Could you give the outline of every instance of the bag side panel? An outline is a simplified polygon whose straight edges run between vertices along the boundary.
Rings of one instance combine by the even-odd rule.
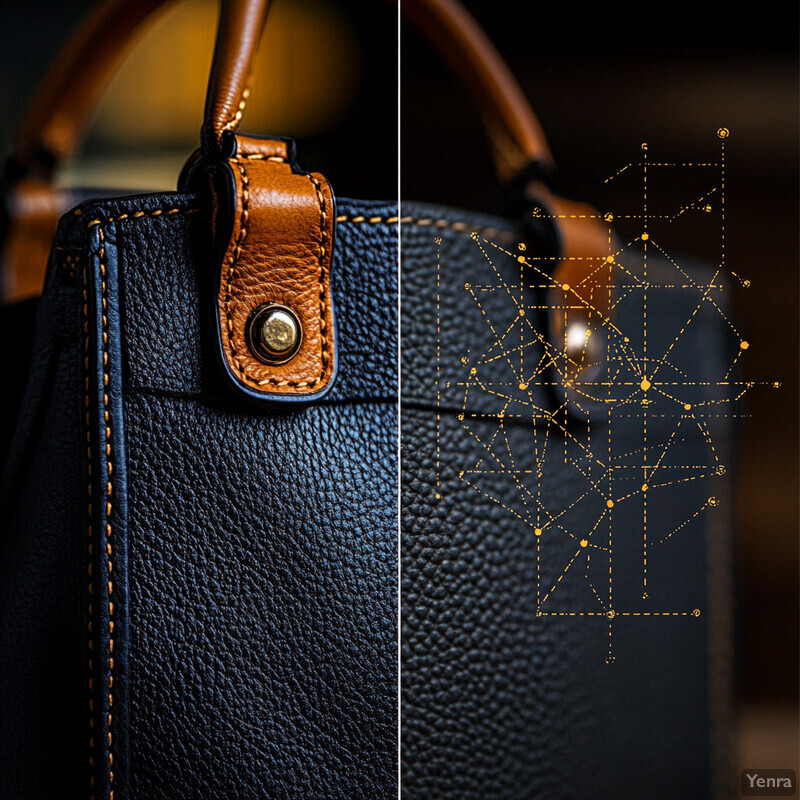
[[[111,455],[98,471],[110,477],[110,516],[99,520],[102,545],[111,544],[114,564],[100,564],[99,587],[113,574],[113,599],[102,610],[102,686],[114,689],[100,699],[104,762],[98,779],[117,797],[221,798],[263,796],[287,798],[394,797],[396,782],[397,413],[396,406],[396,212],[391,206],[341,203],[334,290],[340,329],[340,374],[336,386],[321,405],[281,412],[255,409],[219,392],[204,353],[200,288],[207,267],[201,218],[187,198],[164,197],[103,208],[96,246],[104,259],[97,276],[98,318],[107,328],[107,353],[98,360],[98,406],[109,410]]]
[[[612,335],[608,369],[620,394],[619,402],[591,407],[589,418],[569,410],[542,306],[541,274],[518,260],[517,235],[500,221],[447,209],[404,204],[403,248],[402,717],[404,793],[408,800],[419,798],[660,797],[708,797],[714,719],[728,702],[709,681],[710,610],[729,599],[730,587],[709,588],[707,539],[730,541],[729,470],[725,472],[731,428],[731,387],[717,387],[733,359],[730,330],[714,306],[699,299],[713,273],[691,266],[678,282],[666,262],[648,258],[651,284],[689,284],[684,290],[648,294],[649,375],[665,359],[655,391],[647,395],[632,372],[642,351],[642,286],[619,284],[614,322],[623,333]],[[715,640],[728,638],[730,630],[713,631]]]

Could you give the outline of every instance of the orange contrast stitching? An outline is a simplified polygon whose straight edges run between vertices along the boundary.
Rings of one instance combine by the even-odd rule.
[[[344,223],[389,224],[393,223],[410,224],[422,227],[432,227],[470,233],[475,232],[485,236],[499,238],[503,240],[512,241],[516,238],[512,232],[491,226],[476,226],[460,221],[453,222],[443,219],[403,217],[394,216],[388,217],[368,217],[361,215],[351,216],[341,215],[337,217],[337,222]]]
[[[108,224],[129,219],[137,219],[145,217],[152,217],[173,215],[181,213],[186,215],[197,213],[202,210],[198,208],[183,209],[177,208],[170,209],[159,209],[149,212],[138,211],[130,214],[126,213],[120,215],[116,217],[109,217],[105,219],[99,218],[93,220],[87,223],[87,228],[103,224]]]
[[[108,663],[109,667],[108,696],[109,709],[107,720],[109,800],[113,800],[114,766],[112,729],[113,725],[114,637],[113,568],[112,527],[110,521],[112,510],[112,486],[111,477],[113,470],[111,440],[108,356],[106,348],[108,341],[106,248],[104,227],[99,227],[98,232],[100,241],[99,258],[101,286],[103,388],[103,415],[106,425],[105,429],[106,485],[106,544],[108,579],[107,586],[109,629]],[[94,768],[94,714],[92,664],[93,645],[93,593],[92,570],[93,548],[91,450],[91,437],[89,357],[88,284],[88,263],[84,275],[84,312],[86,389],[85,402],[86,408],[88,471],[89,555],[89,592],[90,596],[89,613],[89,685],[90,767]],[[103,219],[95,219],[87,223],[87,228],[124,220],[181,213],[188,214],[196,213],[199,208],[185,209],[157,209],[151,212],[136,212]],[[90,774],[90,785],[94,788],[94,775]]]
[[[106,536],[107,570],[108,575],[107,590],[109,625],[108,663],[109,669],[108,692],[108,707],[107,723],[109,795],[109,800],[113,800],[114,793],[113,788],[114,775],[113,768],[113,728],[114,628],[113,581],[112,527],[110,522],[112,510],[112,487],[111,476],[113,469],[111,455],[110,400],[108,390],[109,376],[106,346],[108,342],[108,325],[106,292],[107,288],[106,251],[104,227],[100,227],[98,231],[100,242],[99,259],[101,278],[102,354],[103,366],[103,411],[106,424],[106,439],[105,452],[107,469],[106,486]]]
[[[223,130],[231,130],[235,128],[241,120],[243,116],[250,93],[249,87],[247,87],[242,91],[242,96],[238,104],[237,110],[232,118],[224,125]]]
[[[240,159],[235,159],[236,166],[242,177],[242,209],[240,217],[240,228],[226,275],[225,292],[225,311],[227,326],[229,346],[234,360],[240,372],[244,378],[250,378],[245,373],[244,367],[237,353],[233,337],[233,321],[230,306],[232,298],[232,286],[236,265],[240,255],[242,245],[247,235],[247,224],[249,216],[249,181],[244,166],[240,163]]]

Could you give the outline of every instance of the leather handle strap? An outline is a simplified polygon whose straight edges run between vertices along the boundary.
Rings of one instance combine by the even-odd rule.
[[[78,30],[49,70],[22,122],[16,137],[14,161],[20,171],[50,174],[57,164],[74,153],[93,110],[133,42],[159,7],[167,4],[167,0],[106,0],[99,5]],[[248,92],[247,83],[271,0],[222,0],[213,62],[208,87],[202,135],[205,148],[219,149],[224,130],[234,130],[242,116]]]
[[[12,161],[19,173],[47,177],[58,163],[74,154],[91,113],[129,48],[142,30],[143,24],[165,0],[105,0],[89,16],[70,39],[50,67],[25,113],[16,134]]]
[[[483,114],[487,135],[492,148],[498,175],[503,180],[509,182],[529,171],[534,164],[544,173],[552,171],[554,164],[544,132],[527,98],[502,57],[481,27],[458,0],[401,0],[401,10],[442,54],[473,96]]]
[[[135,37],[165,0],[105,0],[88,18],[49,70],[19,129],[15,143],[14,161],[19,174],[49,175],[58,163],[74,153],[91,113]],[[455,0],[402,0],[401,8],[443,54],[466,83],[481,108],[501,179],[512,180],[535,162],[546,170],[552,167],[552,157],[543,132],[530,105],[499,54],[469,13]],[[222,0],[219,26],[206,103],[202,137],[206,152],[221,153],[225,131],[234,131],[242,117],[247,99],[247,81],[271,0]]]
[[[215,48],[206,99],[204,119],[201,136],[204,150],[208,153],[220,154],[223,149],[223,134],[227,131],[235,131],[244,113],[249,91],[247,86],[271,0],[222,0]]]

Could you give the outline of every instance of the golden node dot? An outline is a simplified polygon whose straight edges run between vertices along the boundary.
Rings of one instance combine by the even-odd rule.
[[[477,373],[477,369],[474,367],[472,367],[470,371],[471,376],[472,375],[474,375]]]
[[[729,129],[725,128],[720,128],[717,132],[718,137],[722,139],[727,138],[730,134],[730,133]]]
[[[520,309],[519,311],[519,315],[522,317],[526,316],[525,315],[525,311],[524,309]]]
[[[442,496],[438,493],[436,493],[435,496],[436,499],[440,499],[441,497]]]
[[[642,150],[646,150],[648,149],[648,145],[645,141],[641,146]]]
[[[684,405],[684,409],[688,411],[689,409],[690,411],[692,407],[691,404],[687,403],[685,404]]]
[[[526,249],[526,244],[524,243],[519,243],[518,245],[518,249],[521,251],[525,251]]]
[[[471,284],[467,282],[467,283],[464,284],[464,288],[465,290],[469,290],[471,288]]]
[[[606,504],[608,508],[613,508],[614,506],[614,501],[609,499]]]
[[[630,341],[628,337],[624,337],[624,340],[622,340],[626,343],[630,343],[628,342]]]
[[[522,390],[526,390],[528,387],[527,383],[523,382],[522,381],[519,385],[519,388]]]
[[[647,391],[651,386],[651,384],[646,378],[641,381],[640,387],[643,391]]]
[[[571,286],[567,283],[565,283],[560,287],[565,291],[569,291],[570,287]]]
[[[692,616],[697,617],[699,617],[701,612],[700,611],[699,609],[694,609],[692,612]]]
[[[742,285],[746,288],[750,286],[751,284],[750,280],[746,280],[748,279],[744,280]]]
[[[614,261],[614,256],[612,255],[608,255],[605,260],[606,260],[607,263],[613,263]]]
[[[526,260],[524,255],[519,255],[517,259],[519,263],[523,263],[524,264]]]
[[[746,341],[742,341],[740,344],[740,348],[743,350],[747,350],[749,347],[749,343]]]
[[[709,214],[712,210],[712,206],[710,204],[706,204],[704,207],[704,211]]]
[[[648,486],[647,484],[643,484],[641,488],[642,493],[643,492],[647,492],[649,487]]]
[[[649,598],[649,594],[647,592],[643,592],[642,597],[642,599],[646,599],[645,600]]]
[[[773,384],[773,388],[780,388],[782,384],[780,383],[782,382],[774,382]]]
[[[586,547],[588,545],[588,541],[586,539],[582,539],[580,542],[580,546],[582,547]]]
[[[642,241],[647,241],[649,238],[649,234],[645,232],[646,233],[643,233],[641,237]]]
[[[542,529],[540,528],[536,528],[534,532],[536,536],[541,536],[542,534]]]
[[[459,414],[457,418],[458,418],[459,421],[463,421],[464,419],[464,414]]]
[[[605,221],[610,222],[614,221],[614,216],[613,214],[609,212],[610,213],[606,213],[604,217]]]

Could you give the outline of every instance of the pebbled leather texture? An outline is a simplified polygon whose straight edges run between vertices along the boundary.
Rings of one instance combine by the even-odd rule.
[[[321,800],[395,797],[397,768],[397,569],[396,206],[341,200],[333,289],[340,321],[340,378],[322,403],[295,409],[263,410],[237,398],[218,380],[202,320],[202,278],[213,269],[205,239],[209,227],[198,196],[174,193],[87,204],[62,220],[39,313],[32,374],[4,480],[3,521],[8,539],[3,553],[0,613],[0,676],[3,797],[167,798],[317,798]],[[63,270],[61,252],[79,259],[79,271]]]
[[[672,484],[671,474],[690,478],[649,492],[648,599],[643,599],[641,456],[643,439],[641,395],[618,352],[642,352],[642,294],[620,277],[614,321],[631,341],[614,340],[616,380],[632,398],[607,418],[605,405],[588,404],[584,415],[563,400],[567,389],[553,368],[537,371],[553,354],[539,286],[553,285],[517,259],[522,236],[509,222],[432,206],[404,203],[402,234],[402,790],[404,800],[644,799],[709,798],[727,721],[729,668],[714,650],[728,640],[730,621],[718,612],[731,598],[709,581],[708,564],[730,563],[729,477],[717,475],[718,464],[730,464],[730,424],[705,403],[730,400],[730,389],[703,384],[722,379],[735,353],[728,325],[695,288],[658,293],[655,284],[676,284],[673,265],[650,254],[649,263],[648,338],[651,352],[661,356],[688,318],[693,318],[668,358],[696,384],[681,390],[693,412],[658,394],[648,409],[647,440],[654,461],[664,451],[657,483]],[[679,283],[707,283],[712,273],[694,265]],[[617,255],[632,275],[642,268],[634,252]],[[655,530],[669,531],[692,519],[665,542],[655,541]],[[613,603],[607,556],[613,534]],[[712,494],[720,504],[695,515]],[[608,494],[608,462],[618,469]],[[614,497],[613,522],[609,527],[606,500]],[[679,612],[680,616],[638,616],[647,612]],[[677,429],[681,447],[665,447]]]

